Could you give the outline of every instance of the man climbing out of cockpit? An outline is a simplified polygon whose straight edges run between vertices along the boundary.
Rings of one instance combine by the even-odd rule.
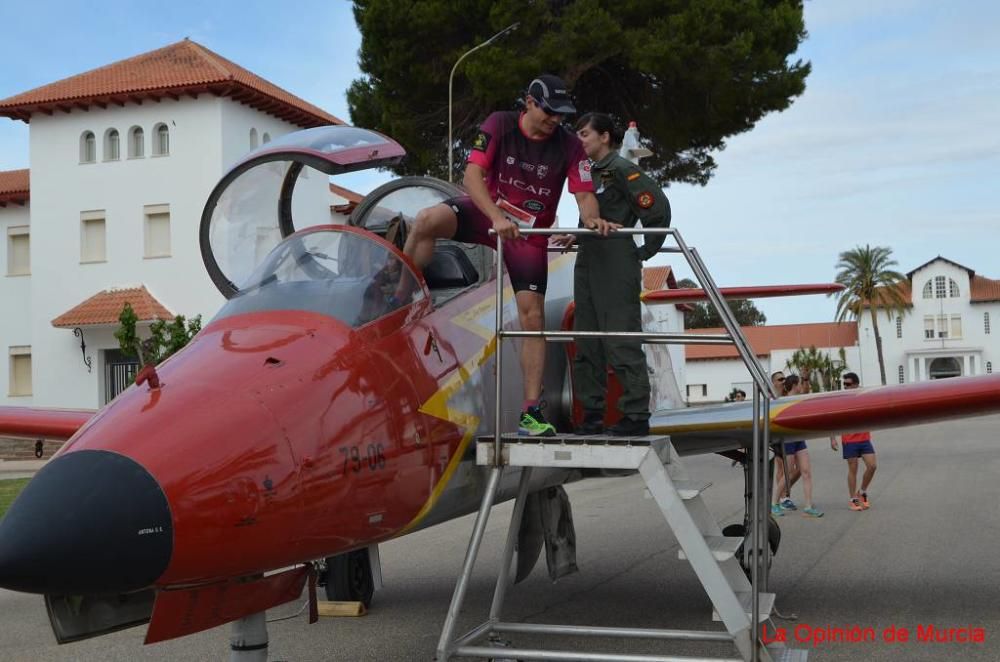
[[[468,195],[458,196],[419,212],[404,249],[421,270],[432,261],[435,240],[448,238],[495,247],[497,239],[489,234],[492,228],[504,241],[505,263],[515,294],[521,328],[538,332],[544,328],[544,298],[547,282],[547,236],[519,237],[520,227],[548,228],[553,225],[564,181],[569,180],[569,191],[575,195],[583,226],[608,232],[608,225],[600,217],[590,177],[590,164],[576,135],[561,122],[576,111],[565,82],[553,75],[543,75],[531,81],[524,97],[524,111],[495,112],[484,121],[473,143],[463,181]],[[529,436],[554,436],[555,428],[546,421],[541,411],[542,380],[545,356],[545,341],[540,338],[524,338],[520,358],[524,384],[524,400],[518,432]]]

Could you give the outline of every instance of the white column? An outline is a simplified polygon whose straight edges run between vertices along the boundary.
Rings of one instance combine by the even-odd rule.
[[[970,355],[963,355],[963,377],[971,374]]]

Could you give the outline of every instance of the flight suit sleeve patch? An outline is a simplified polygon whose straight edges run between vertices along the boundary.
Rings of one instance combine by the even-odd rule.
[[[655,199],[652,193],[648,191],[643,191],[637,195],[636,202],[639,207],[643,209],[648,209],[652,207],[655,201]]]
[[[637,179],[641,176],[641,172],[633,172],[627,176],[627,180],[629,181],[633,181]]]
[[[487,150],[491,139],[490,135],[483,131],[479,131],[475,137],[472,144],[472,149],[485,153]]]

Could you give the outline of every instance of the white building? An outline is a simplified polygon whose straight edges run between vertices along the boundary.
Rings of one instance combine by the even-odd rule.
[[[342,121],[192,41],[186,40],[1,100],[0,115],[30,124],[30,170],[0,172],[0,276],[0,350],[7,354],[0,367],[0,404],[96,408],[120,390],[115,365],[125,361],[113,336],[125,289],[142,299],[148,324],[155,311],[209,318],[223,301],[204,271],[197,238],[201,212],[210,191],[229,166],[251,150],[293,130],[337,123]],[[345,196],[330,189],[327,176],[315,172],[301,194],[330,206],[330,222],[344,222]]]
[[[806,324],[741,327],[743,333],[767,374],[780,370],[786,370],[788,362],[797,350],[813,347],[835,361],[840,361],[840,349],[844,350],[847,370],[857,370],[861,364],[857,326],[852,323],[814,323]],[[752,397],[752,382],[748,372],[735,347],[728,345],[687,345],[685,350],[686,360],[686,385],[683,393],[689,405],[723,402],[734,389],[743,389],[748,398]],[[719,334],[725,332],[723,328],[691,329],[691,333]]]
[[[939,256],[907,273],[909,284],[904,293],[908,304],[907,313],[901,316],[889,315],[880,310],[877,318],[879,331],[882,340],[887,384],[914,382],[944,377],[989,374],[1000,362],[1000,337],[994,328],[1000,318],[1000,281],[978,275],[971,269]],[[867,307],[858,322],[862,361],[859,373],[863,385],[880,384],[881,380],[870,314]]]

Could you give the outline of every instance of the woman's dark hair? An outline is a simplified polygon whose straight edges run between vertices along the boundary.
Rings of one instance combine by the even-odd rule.
[[[784,393],[788,393],[798,384],[800,380],[799,376],[794,374],[789,374],[786,378],[783,385],[784,389]]]
[[[612,118],[605,113],[591,112],[585,114],[579,118],[576,124],[576,130],[580,130],[585,127],[589,126],[599,134],[609,133],[609,137],[610,147],[614,149],[621,145],[623,137],[623,133],[617,126]]]

